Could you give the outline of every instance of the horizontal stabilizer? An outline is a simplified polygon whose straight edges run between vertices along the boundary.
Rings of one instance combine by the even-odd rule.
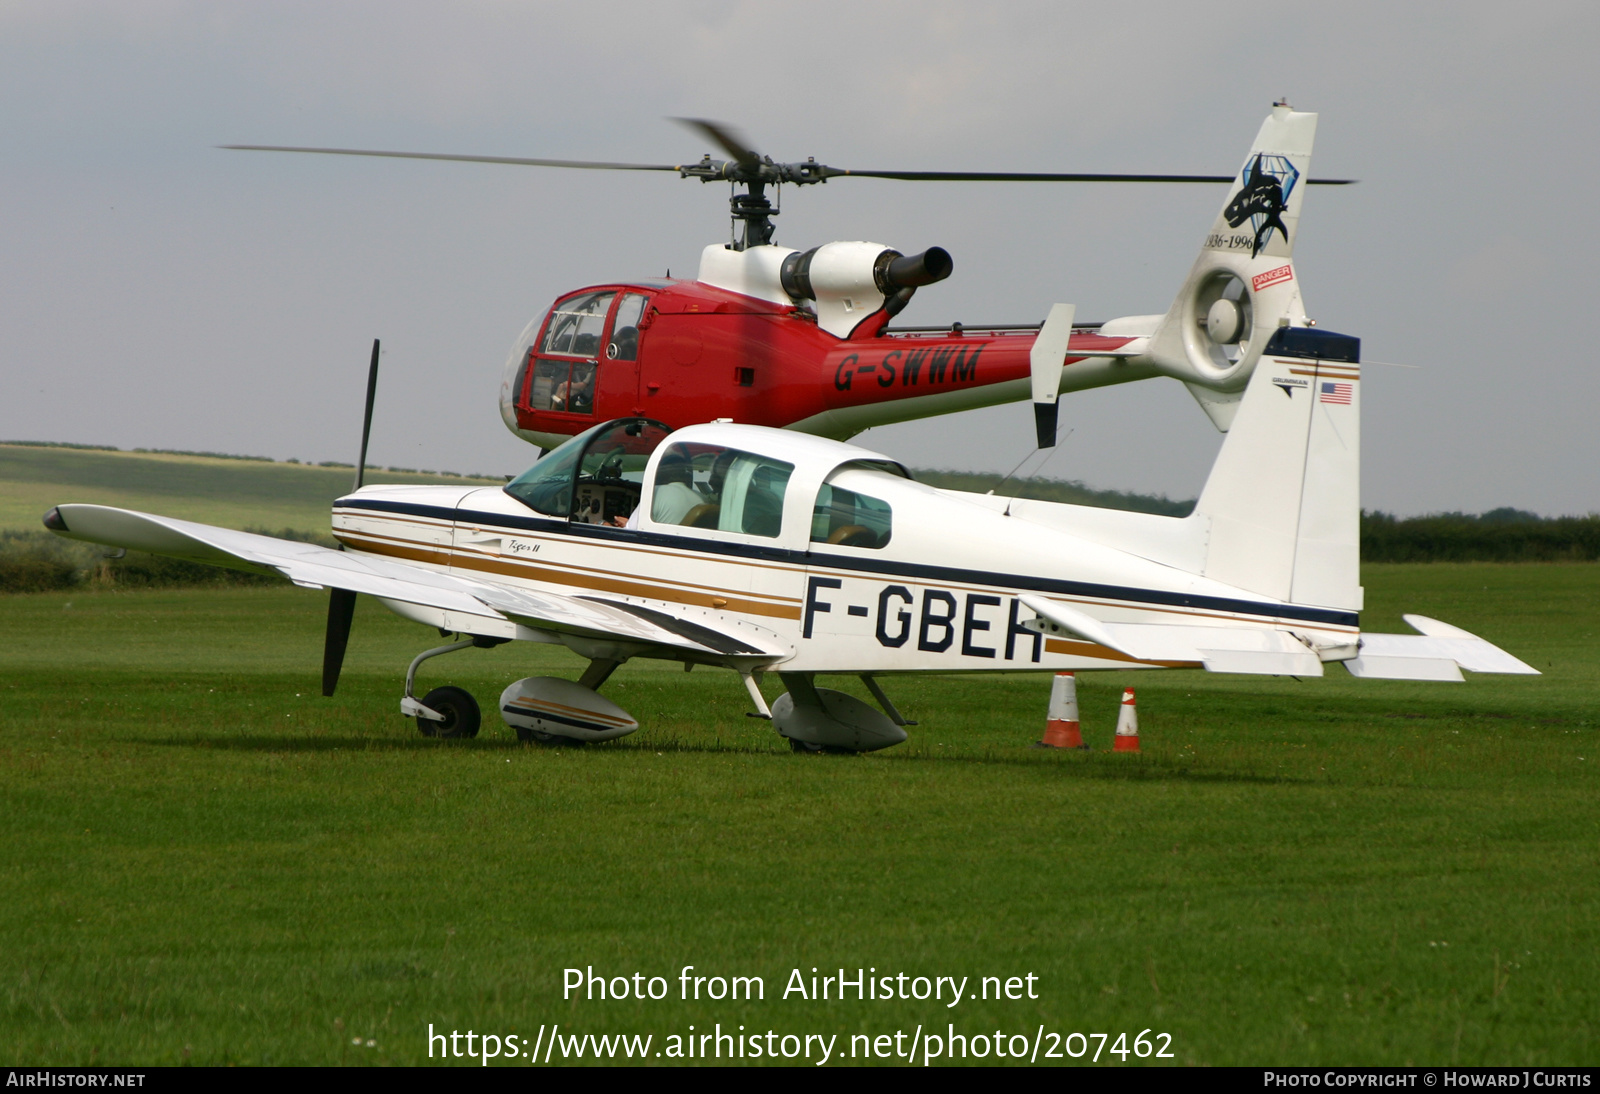
[[[1412,656],[1363,655],[1344,663],[1351,675],[1364,679],[1390,679],[1444,682],[1459,682],[1465,680],[1455,660]]]
[[[1073,607],[1033,594],[1025,594],[1020,600],[1036,617],[1023,625],[1046,634],[1066,635],[1093,643],[1142,662],[1168,665],[1195,664],[1212,672],[1304,676],[1323,676],[1323,664],[1318,655],[1290,632],[1252,627],[1214,627],[1185,625],[1109,623],[1096,620]]]
[[[1363,634],[1360,657],[1345,663],[1352,675],[1365,678],[1428,680],[1461,680],[1460,669],[1481,673],[1539,675],[1538,670],[1470,632],[1424,616],[1408,614],[1402,618],[1421,633],[1417,635]]]
[[[1064,634],[1103,646],[1137,659],[1138,655],[1113,636],[1107,625],[1069,606],[1034,595],[1026,594],[1020,597],[1023,606],[1036,613],[1036,619],[1024,624],[1028,629],[1047,634]]]
[[[1323,676],[1323,664],[1314,652],[1302,646],[1299,651],[1213,650],[1205,649],[1200,650],[1204,666],[1208,672],[1225,673],[1301,676]]]

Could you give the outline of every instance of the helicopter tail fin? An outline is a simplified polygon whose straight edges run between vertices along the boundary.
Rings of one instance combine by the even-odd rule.
[[[1280,102],[1265,119],[1189,274],[1170,309],[1157,326],[1147,352],[1159,370],[1184,381],[1219,430],[1228,431],[1251,376],[1267,345],[1280,328],[1307,326],[1292,256],[1317,124],[1317,114],[1297,112]]]

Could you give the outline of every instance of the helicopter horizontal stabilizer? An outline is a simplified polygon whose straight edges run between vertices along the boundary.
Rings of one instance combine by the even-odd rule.
[[[1053,306],[1030,350],[1031,382],[1038,447],[1054,447],[1057,430],[1058,398],[1064,361],[1072,333],[1075,305],[1058,303]]]

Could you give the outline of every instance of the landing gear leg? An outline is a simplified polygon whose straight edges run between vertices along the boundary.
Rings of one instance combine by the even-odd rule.
[[[435,688],[420,702],[414,695],[415,676],[420,665],[431,658],[477,645],[500,644],[494,640],[469,639],[424,651],[412,661],[406,673],[404,693],[400,704],[402,715],[417,719],[418,730],[424,735],[451,738],[475,737],[481,723],[481,714],[476,700],[465,690],[454,687]]]
[[[620,665],[620,661],[596,658],[591,660],[588,666],[578,682],[583,687],[597,691],[600,687]]]
[[[772,720],[772,714],[760,690],[759,684],[753,673],[741,673],[742,679],[757,710],[753,712],[747,712],[747,717],[754,717]]]
[[[859,678],[871,693],[894,724],[898,726],[917,725],[918,722],[904,719],[900,713],[871,674],[863,673]]]

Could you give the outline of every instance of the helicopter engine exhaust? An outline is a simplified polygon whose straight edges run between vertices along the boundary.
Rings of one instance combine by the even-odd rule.
[[[780,279],[783,290],[796,302],[819,299],[819,294],[858,292],[870,284],[884,297],[947,279],[953,271],[953,260],[946,249],[933,247],[917,255],[906,256],[890,248],[878,249],[869,244],[835,243],[788,255],[782,263]]]
[[[885,287],[885,296],[902,289],[914,288],[939,282],[949,277],[953,270],[953,260],[945,249],[935,246],[918,255],[908,256],[897,256],[885,263],[882,258],[894,253],[886,251],[880,258],[876,270],[880,284]]]
[[[821,327],[840,337],[849,337],[869,315],[883,311],[892,317],[904,308],[917,288],[946,279],[953,270],[953,260],[945,249],[936,246],[911,257],[880,244],[864,242],[834,242],[803,252],[792,252],[782,259],[778,278],[782,291],[798,305],[814,301]]]

